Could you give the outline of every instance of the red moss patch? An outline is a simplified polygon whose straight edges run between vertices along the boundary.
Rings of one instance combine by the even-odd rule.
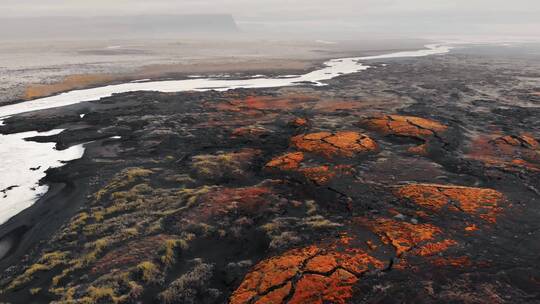
[[[390,244],[395,248],[397,257],[399,256],[415,247],[425,244],[428,241],[434,240],[436,236],[442,233],[441,229],[431,224],[416,224],[385,218],[369,219],[359,218],[355,220],[370,229],[380,237],[383,243]]]
[[[303,96],[292,95],[290,96],[281,97],[265,96],[251,96],[244,98],[235,99],[217,104],[216,108],[221,111],[242,112],[253,110],[258,111],[270,110],[275,111],[287,111],[304,108],[308,103],[314,101],[314,99],[309,97]]]
[[[130,242],[121,247],[109,252],[97,261],[91,271],[94,273],[104,273],[116,268],[123,268],[135,265],[143,261],[151,260],[158,256],[157,249],[161,247],[166,240],[173,239],[173,237],[162,234],[144,238],[140,240]]]
[[[337,166],[324,165],[312,167],[308,167],[300,168],[301,163],[304,159],[305,156],[303,152],[292,152],[277,157],[268,162],[265,167],[269,169],[276,169],[284,171],[292,171],[300,173],[308,180],[316,184],[321,185],[327,184],[329,182],[338,175],[349,174],[352,168],[350,165],[335,165]]]
[[[357,282],[360,275],[372,268],[380,269],[385,267],[384,263],[371,256],[361,249],[350,248],[345,238],[332,245],[322,246],[315,245],[299,249],[290,250],[279,256],[270,258],[259,263],[248,273],[239,287],[230,298],[230,304],[257,303],[284,303],[284,299],[291,298],[287,303],[315,303],[319,304],[326,303],[346,303],[352,296],[352,287]]]
[[[310,167],[297,170],[304,175],[307,179],[318,185],[323,185],[328,183],[337,176],[340,175],[350,174],[351,168],[353,167],[346,165],[329,166],[323,165],[325,166]]]
[[[437,266],[447,266],[458,267],[462,268],[471,266],[472,264],[471,260],[466,256],[463,256],[459,257],[442,257],[432,260],[432,263]]]
[[[408,151],[409,152],[413,154],[421,155],[424,156],[428,155],[428,148],[427,144],[423,144],[421,145],[409,148]]]
[[[414,251],[414,254],[422,256],[432,256],[442,252],[445,251],[452,246],[458,245],[456,241],[451,239],[446,239],[440,242],[430,243],[422,246]]]
[[[331,170],[329,166],[319,166],[317,167],[303,168],[299,170],[306,178],[319,185],[322,185],[327,183],[333,178],[336,176],[336,173]]]
[[[292,146],[302,151],[315,153],[330,158],[337,156],[351,157],[357,154],[362,153],[370,152],[377,149],[377,144],[372,139],[365,135],[357,132],[347,131],[335,132],[337,133],[324,132],[314,133],[295,136],[291,140]]]
[[[307,119],[298,117],[291,122],[291,126],[292,125],[296,127],[303,127],[308,125],[308,121]]]
[[[396,197],[407,199],[427,209],[437,212],[444,208],[457,212],[463,212],[477,215],[487,221],[491,222],[495,222],[498,215],[502,209],[500,206],[505,199],[503,194],[493,189],[429,184],[411,184],[399,188],[395,191]]]
[[[273,195],[272,189],[262,186],[252,186],[254,187],[238,188],[217,188],[204,195],[200,198],[201,204],[197,205],[197,210],[203,218],[208,218],[229,213],[233,210],[249,213],[255,213],[264,208],[270,203],[269,196]]]
[[[386,136],[389,135],[412,138],[424,141],[424,144],[407,149],[411,153],[421,155],[427,155],[429,146],[426,144],[434,137],[441,138],[448,128],[447,126],[436,121],[418,117],[397,115],[385,115],[381,116],[377,116],[364,119],[360,124],[369,129],[380,133]]]
[[[479,229],[475,224],[471,224],[473,225],[470,225],[464,228],[465,231],[470,232],[478,231]]]
[[[486,167],[495,167],[504,169],[508,171],[519,171],[523,169],[534,172],[540,172],[540,143],[534,137],[529,134],[523,134],[516,136],[511,136],[507,135],[503,136],[481,136],[475,139],[472,143],[471,151],[467,155],[468,157],[482,162]]]
[[[304,159],[304,152],[291,152],[293,153],[288,153],[281,156],[276,157],[266,164],[266,168],[273,168],[286,171],[296,169],[298,168],[300,164]]]
[[[425,139],[446,131],[448,127],[436,121],[413,116],[391,115],[386,115],[382,116],[372,117],[363,120],[362,124],[373,130],[381,133],[385,135],[393,135],[417,138],[420,139]]]
[[[241,127],[237,128],[232,131],[232,136],[235,137],[240,137],[257,138],[263,135],[270,133],[269,130],[266,129],[262,127],[252,126],[248,126],[250,127]]]
[[[316,110],[321,112],[332,113],[339,111],[346,111],[350,112],[355,111],[368,106],[364,103],[356,101],[349,101],[325,99],[318,101],[315,107]]]

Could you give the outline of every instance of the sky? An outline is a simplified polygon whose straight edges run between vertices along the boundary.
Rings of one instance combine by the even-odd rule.
[[[352,31],[372,33],[439,34],[494,34],[534,36],[540,35],[540,0],[349,0],[122,0],[0,0],[0,17],[27,16],[87,16],[110,15],[163,14],[186,14],[219,13],[232,14],[242,28],[249,31],[263,30],[268,31],[294,30],[301,31]]]

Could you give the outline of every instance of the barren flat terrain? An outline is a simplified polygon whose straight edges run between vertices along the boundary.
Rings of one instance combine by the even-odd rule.
[[[540,94],[540,46],[531,44],[507,46],[466,46],[441,56],[377,60],[367,63],[374,68],[325,81],[329,85],[178,93],[132,92],[74,105],[18,115],[4,120],[0,133],[66,129],[58,134],[33,138],[43,142],[53,141],[60,150],[87,142],[84,157],[49,171],[44,181],[52,185],[48,195],[1,227],[3,250],[0,299],[12,303],[256,303],[540,303],[540,295]],[[259,72],[272,75],[321,65],[319,59],[363,52],[326,49],[320,54],[312,47],[279,69],[262,59],[252,71],[246,61],[235,63],[232,71],[220,66],[223,72]],[[166,71],[197,72],[182,65],[154,61]],[[216,70],[200,66],[200,72]],[[92,65],[77,63],[77,69]],[[288,58],[269,56],[274,61]],[[94,71],[101,75],[111,71]]]
[[[6,41],[0,47],[0,103],[32,99],[74,89],[144,79],[182,79],[193,75],[236,76],[255,75],[260,73],[289,74],[297,74],[313,69],[326,59],[353,56],[396,50],[417,49],[423,45],[424,41],[389,39],[362,42],[346,41],[335,42],[323,41],[301,41],[296,42],[273,40],[234,39],[230,41],[200,40],[189,38],[177,40],[100,40],[78,41],[36,41],[32,42]]]

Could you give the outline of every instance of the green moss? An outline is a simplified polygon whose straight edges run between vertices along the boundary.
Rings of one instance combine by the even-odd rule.
[[[21,286],[31,281],[36,272],[49,270],[53,267],[60,266],[47,289],[59,303],[115,303],[137,299],[142,294],[144,285],[159,283],[164,279],[164,272],[177,261],[177,254],[189,248],[189,242],[197,236],[187,231],[177,231],[177,237],[163,242],[151,256],[144,255],[145,262],[138,255],[132,264],[97,273],[90,271],[109,249],[123,243],[127,240],[145,238],[165,233],[162,224],[165,215],[177,215],[201,202],[206,195],[217,188],[210,186],[191,188],[153,189],[145,180],[153,170],[121,172],[104,190],[101,202],[94,201],[92,206],[83,212],[78,213],[61,231],[54,236],[54,241],[63,246],[69,246],[77,250],[66,255],[59,252],[47,253],[13,282],[13,286]],[[209,234],[214,228],[201,222],[197,227],[197,234]],[[87,277],[83,274],[93,273]]]
[[[81,212],[72,218],[69,224],[69,230],[74,231],[78,230],[78,229],[86,223],[90,217],[88,213],[86,212]]]
[[[99,222],[103,221],[105,213],[103,209],[101,207],[100,209],[92,212],[92,217],[96,220],[94,221]]]
[[[308,218],[304,219],[304,224],[313,228],[319,229],[332,228],[343,226],[341,224],[332,222],[329,220],[321,216],[313,216]]]
[[[13,289],[21,286],[33,280],[35,273],[43,271],[47,271],[59,265],[67,262],[66,258],[69,252],[54,251],[56,252],[47,253],[42,256],[38,261],[38,262],[28,267],[24,272],[24,273],[17,277],[8,285],[7,289]]]
[[[60,304],[74,304],[73,297],[75,293],[75,288],[70,287],[72,288],[53,288],[49,289],[49,292],[53,294],[58,295],[62,297],[62,300],[60,301],[55,302],[55,303]]]
[[[149,261],[145,261],[137,265],[137,269],[139,272],[143,281],[147,283],[155,283],[159,281],[160,270],[159,269],[155,264]]]
[[[167,240],[163,246],[162,250],[163,254],[160,258],[161,262],[167,267],[171,266],[175,261],[175,249],[177,245],[177,241],[175,240]]]
[[[175,254],[176,249],[186,250],[190,248],[189,247],[188,240],[184,239],[175,239],[171,240],[166,240],[162,246],[160,251],[162,254],[160,260],[165,267],[169,267],[174,264],[176,259]]]
[[[96,287],[92,286],[88,288],[88,293],[90,297],[93,302],[91,303],[96,303],[100,301],[101,300],[109,300],[114,301],[115,297],[115,293],[113,288],[109,287]]]
[[[130,184],[139,178],[147,177],[154,173],[154,171],[149,169],[139,168],[127,168],[120,173],[115,176],[107,185],[96,193],[95,196],[96,201],[99,201],[104,198],[107,193],[111,193],[118,189],[122,188]]]
[[[235,153],[222,153],[224,154],[210,155],[199,155],[192,158],[192,163],[191,165],[196,176],[207,180],[218,180],[222,178],[237,178],[242,177],[246,174],[243,169],[243,165],[239,160],[239,154]]]
[[[52,282],[53,286],[57,286],[60,281],[68,275],[73,272],[88,266],[95,261],[102,251],[112,243],[110,238],[103,238],[89,244],[85,245],[85,248],[89,250],[86,254],[78,258],[71,260],[69,263],[71,266],[65,269],[57,276],[53,277]]]

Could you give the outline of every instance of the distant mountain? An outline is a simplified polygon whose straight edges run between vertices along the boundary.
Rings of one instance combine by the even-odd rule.
[[[80,17],[36,17],[6,18],[0,19],[0,39],[32,39],[83,38],[114,38],[137,37],[165,37],[178,34],[209,34],[232,33],[239,32],[234,18],[230,15],[224,14],[202,14],[200,15],[150,15],[128,16]]]

